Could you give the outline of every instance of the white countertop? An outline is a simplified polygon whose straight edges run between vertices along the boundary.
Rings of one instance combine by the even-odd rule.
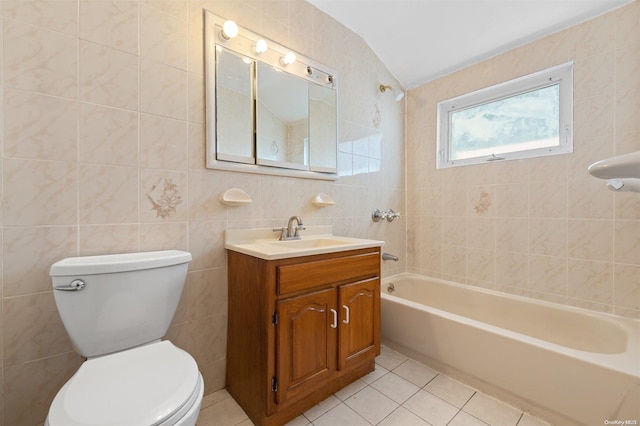
[[[331,226],[307,226],[306,230],[300,231],[301,240],[278,241],[279,233],[273,232],[272,228],[230,229],[225,230],[225,248],[234,251],[267,260],[273,260],[298,257],[367,248],[385,245],[385,241],[338,236],[333,235]]]

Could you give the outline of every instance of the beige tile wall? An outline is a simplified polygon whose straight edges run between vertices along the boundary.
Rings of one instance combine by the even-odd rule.
[[[332,224],[336,233],[387,240],[386,250],[405,258],[404,218],[393,223],[373,224],[369,214],[374,207],[404,210],[404,105],[376,91],[379,83],[398,84],[361,39],[301,0],[256,1],[176,0],[3,0],[0,7],[0,138],[2,149],[1,279],[0,356],[0,425],[41,425],[55,393],[80,364],[57,314],[47,270],[52,262],[68,256],[176,248],[193,253],[185,291],[168,337],[194,355],[204,376],[207,394],[224,386],[227,274],[223,237],[224,228],[284,225],[291,214],[301,215],[307,225]],[[205,170],[202,8],[207,8],[338,70],[341,145],[340,168],[342,177],[336,183]],[[236,186],[250,193],[254,203],[243,207],[227,208],[218,202],[219,193]],[[315,208],[309,200],[319,192],[328,192],[338,203],[331,208]],[[405,270],[403,261],[383,266],[386,275]]]
[[[407,269],[411,271],[511,293],[632,317],[640,318],[640,195],[609,192],[602,181],[591,177],[585,170],[590,163],[603,158],[640,150],[640,2],[636,1],[626,7],[515,49],[409,91],[407,103],[407,152],[414,153],[407,157]],[[574,60],[574,152],[567,155],[439,170],[435,169],[436,135],[436,105],[439,101],[562,63]]]

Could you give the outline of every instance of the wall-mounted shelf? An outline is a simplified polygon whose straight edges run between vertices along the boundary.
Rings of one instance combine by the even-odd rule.
[[[335,205],[335,202],[328,194],[324,193],[319,193],[319,194],[313,197],[312,199],[312,203],[316,206],[321,207],[325,207]]]
[[[225,205],[235,207],[251,203],[252,201],[251,197],[244,191],[240,189],[236,188],[231,188],[222,193],[219,198],[220,202]]]
[[[598,178],[605,179],[640,178],[640,151],[630,153],[598,161],[590,165],[588,168],[589,173],[593,176]]]
[[[602,179],[607,179],[607,188],[613,191],[620,192],[640,192],[640,151],[630,153],[598,161],[590,165],[587,169],[592,176]]]

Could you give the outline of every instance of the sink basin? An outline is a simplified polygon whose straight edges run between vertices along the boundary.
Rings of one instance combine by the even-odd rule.
[[[322,225],[318,226],[307,226],[303,232],[300,240],[278,240],[272,228],[234,229],[226,229],[225,234],[225,248],[231,250],[267,260],[273,260],[328,253],[383,246],[385,241],[372,240],[333,235],[331,226]]]
[[[298,248],[300,249],[305,248],[320,248],[325,247],[340,246],[349,244],[353,244],[353,242],[339,239],[335,238],[319,238],[315,239],[287,240],[272,242],[268,243],[279,247],[283,247]]]

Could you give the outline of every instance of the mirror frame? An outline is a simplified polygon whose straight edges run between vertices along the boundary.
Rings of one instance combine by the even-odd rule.
[[[279,59],[292,50],[239,26],[240,34],[231,40],[225,40],[219,34],[226,19],[204,9],[204,33],[205,77],[206,135],[206,168],[230,171],[242,172],[325,180],[337,180],[338,110],[337,75],[335,71],[296,52],[296,62],[287,66],[282,64]],[[216,129],[217,125],[216,110],[216,45],[251,59],[257,62],[262,62],[282,71],[323,87],[331,88],[336,91],[336,142],[334,148],[336,152],[336,168],[319,167],[315,168],[309,164],[309,170],[301,170],[269,166],[257,164],[257,153],[254,149],[254,156],[255,164],[232,162],[217,159]],[[270,50],[258,55],[253,48],[255,42],[260,39],[267,40]],[[254,147],[255,149],[255,107],[254,112]],[[256,86],[253,93],[257,92]],[[251,84],[257,84],[255,80]]]

